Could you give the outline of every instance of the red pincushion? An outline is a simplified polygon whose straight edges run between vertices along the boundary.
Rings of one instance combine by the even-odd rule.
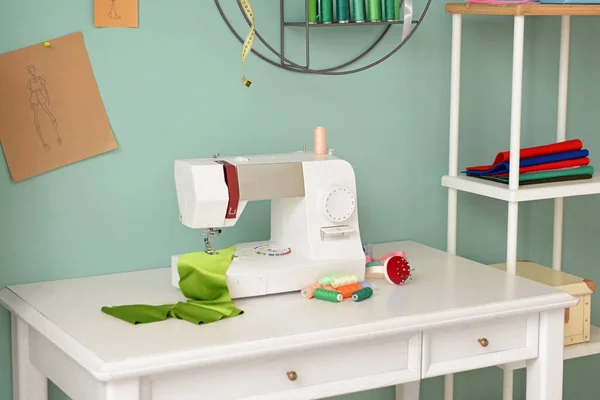
[[[384,274],[387,281],[392,284],[398,285],[402,284],[406,282],[410,276],[411,272],[409,262],[403,257],[397,256],[393,256],[386,260],[385,265],[385,270]]]

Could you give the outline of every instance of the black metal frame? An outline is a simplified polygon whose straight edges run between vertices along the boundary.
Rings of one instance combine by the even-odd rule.
[[[253,48],[251,52],[261,59],[276,67],[295,72],[319,74],[324,75],[344,75],[363,71],[377,65],[386,60],[403,47],[416,31],[422,22],[428,11],[432,0],[427,0],[427,3],[420,17],[412,22],[415,26],[401,43],[386,55],[371,63],[362,67],[344,71],[338,71],[355,63],[371,52],[383,39],[387,34],[393,25],[403,25],[403,21],[360,22],[362,23],[351,22],[347,23],[310,24],[308,21],[308,0],[305,0],[305,22],[286,22],[284,19],[284,0],[280,0],[280,52],[278,52],[255,30],[256,38],[272,53],[280,59],[279,63],[268,58]],[[365,26],[368,25],[378,25],[385,26],[384,30],[371,46],[370,46],[362,53],[349,61],[334,67],[322,69],[314,69],[310,68],[310,56],[309,33],[311,28],[350,26]],[[306,32],[306,65],[300,65],[286,58],[284,54],[285,27],[304,27]],[[214,0],[220,14],[227,26],[241,44],[244,40],[233,27],[225,15],[221,6],[219,0]],[[252,24],[243,11],[241,3],[241,0],[236,1],[249,26]]]

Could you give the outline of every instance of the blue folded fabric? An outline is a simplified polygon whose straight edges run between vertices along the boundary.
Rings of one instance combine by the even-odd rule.
[[[570,151],[528,158],[520,159],[520,168],[549,163],[568,160],[588,157],[590,152],[586,149],[581,149],[583,150]],[[483,171],[461,171],[469,176],[484,176],[508,173],[510,169],[510,162],[508,161],[496,165],[491,169]]]

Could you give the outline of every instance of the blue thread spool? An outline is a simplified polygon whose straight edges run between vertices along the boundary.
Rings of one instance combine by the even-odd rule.
[[[372,289],[373,289],[373,286],[371,282],[365,281],[360,281],[362,282],[358,282],[363,288],[368,287]]]

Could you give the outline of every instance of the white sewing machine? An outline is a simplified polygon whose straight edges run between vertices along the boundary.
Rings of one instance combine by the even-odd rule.
[[[221,227],[233,227],[238,221],[248,201],[271,200],[271,237],[269,241],[237,244],[234,258],[227,272],[227,282],[232,299],[294,291],[317,281],[319,277],[333,273],[356,274],[360,280],[364,279],[365,257],[360,238],[357,210],[355,175],[352,167],[348,162],[331,155],[316,155],[304,152],[286,154],[223,158],[180,160],[175,161],[175,179],[181,223],[191,228],[202,228],[206,230],[205,251],[211,254],[215,251],[211,243],[212,234],[221,234]],[[172,256],[172,284],[177,288],[179,279],[177,264],[180,256]]]

